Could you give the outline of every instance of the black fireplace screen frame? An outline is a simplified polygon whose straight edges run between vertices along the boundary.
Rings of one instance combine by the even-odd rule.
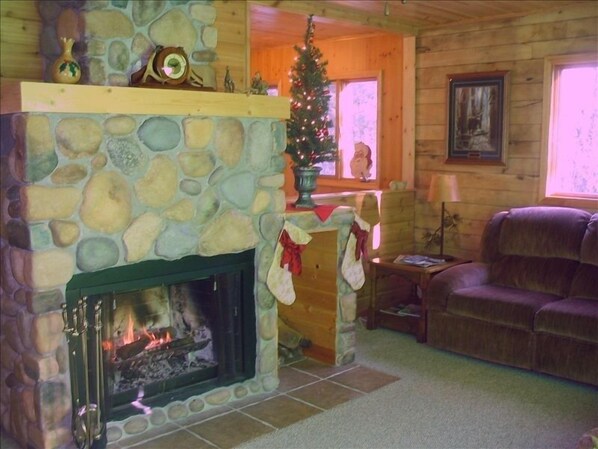
[[[212,373],[208,372],[181,380],[183,385],[169,384],[166,391],[154,392],[152,396],[143,400],[143,405],[149,407],[160,406],[217,388],[255,377],[256,349],[257,345],[256,328],[256,304],[254,296],[255,250],[249,250],[240,253],[211,256],[190,256],[174,261],[154,260],[75,275],[66,286],[66,303],[63,307],[70,359],[71,369],[71,388],[73,395],[73,431],[75,440],[84,438],[80,433],[95,433],[89,427],[90,418],[101,422],[95,430],[96,440],[105,439],[98,434],[105,434],[105,423],[109,420],[120,420],[140,412],[138,405],[131,405],[135,398],[123,393],[112,395],[110,375],[99,376],[95,373],[103,371],[100,364],[106,362],[103,352],[101,362],[94,356],[91,348],[105,338],[106,332],[97,329],[99,321],[100,327],[106,327],[101,318],[96,322],[99,313],[107,315],[110,304],[96,304],[97,299],[105,295],[201,280],[208,280],[215,285],[210,299],[218,302],[216,322],[227,331],[213,338],[219,340],[215,347],[218,365]],[[80,333],[84,333],[88,340],[84,349]],[[88,425],[79,422],[79,429],[76,424],[84,415]],[[81,358],[85,353],[87,362],[81,366]],[[101,395],[93,385],[101,385]],[[90,302],[83,312],[78,309]]]

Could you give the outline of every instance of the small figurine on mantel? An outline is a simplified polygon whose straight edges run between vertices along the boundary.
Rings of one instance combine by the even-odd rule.
[[[224,84],[225,92],[230,93],[234,93],[235,89],[235,85],[230,73],[229,67],[227,66],[224,80]]]
[[[251,80],[250,94],[264,95],[268,95],[268,85],[262,78],[260,72],[256,72],[255,76]]]

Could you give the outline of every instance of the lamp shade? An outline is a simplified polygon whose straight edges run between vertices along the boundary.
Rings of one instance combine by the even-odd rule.
[[[429,190],[427,198],[428,202],[453,202],[460,201],[461,199],[456,175],[440,174],[434,174],[432,176]]]

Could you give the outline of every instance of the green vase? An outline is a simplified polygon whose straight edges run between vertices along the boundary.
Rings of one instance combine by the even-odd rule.
[[[299,195],[298,200],[293,204],[297,207],[308,208],[315,208],[316,205],[310,195],[316,190],[317,184],[317,178],[321,170],[321,167],[298,167],[293,168],[294,175],[295,177],[294,186]]]

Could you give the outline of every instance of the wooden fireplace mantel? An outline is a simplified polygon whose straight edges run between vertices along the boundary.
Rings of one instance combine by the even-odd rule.
[[[209,116],[288,119],[290,115],[290,105],[288,97],[169,89],[86,85],[73,85],[1,79],[1,115],[22,112],[111,114]]]

